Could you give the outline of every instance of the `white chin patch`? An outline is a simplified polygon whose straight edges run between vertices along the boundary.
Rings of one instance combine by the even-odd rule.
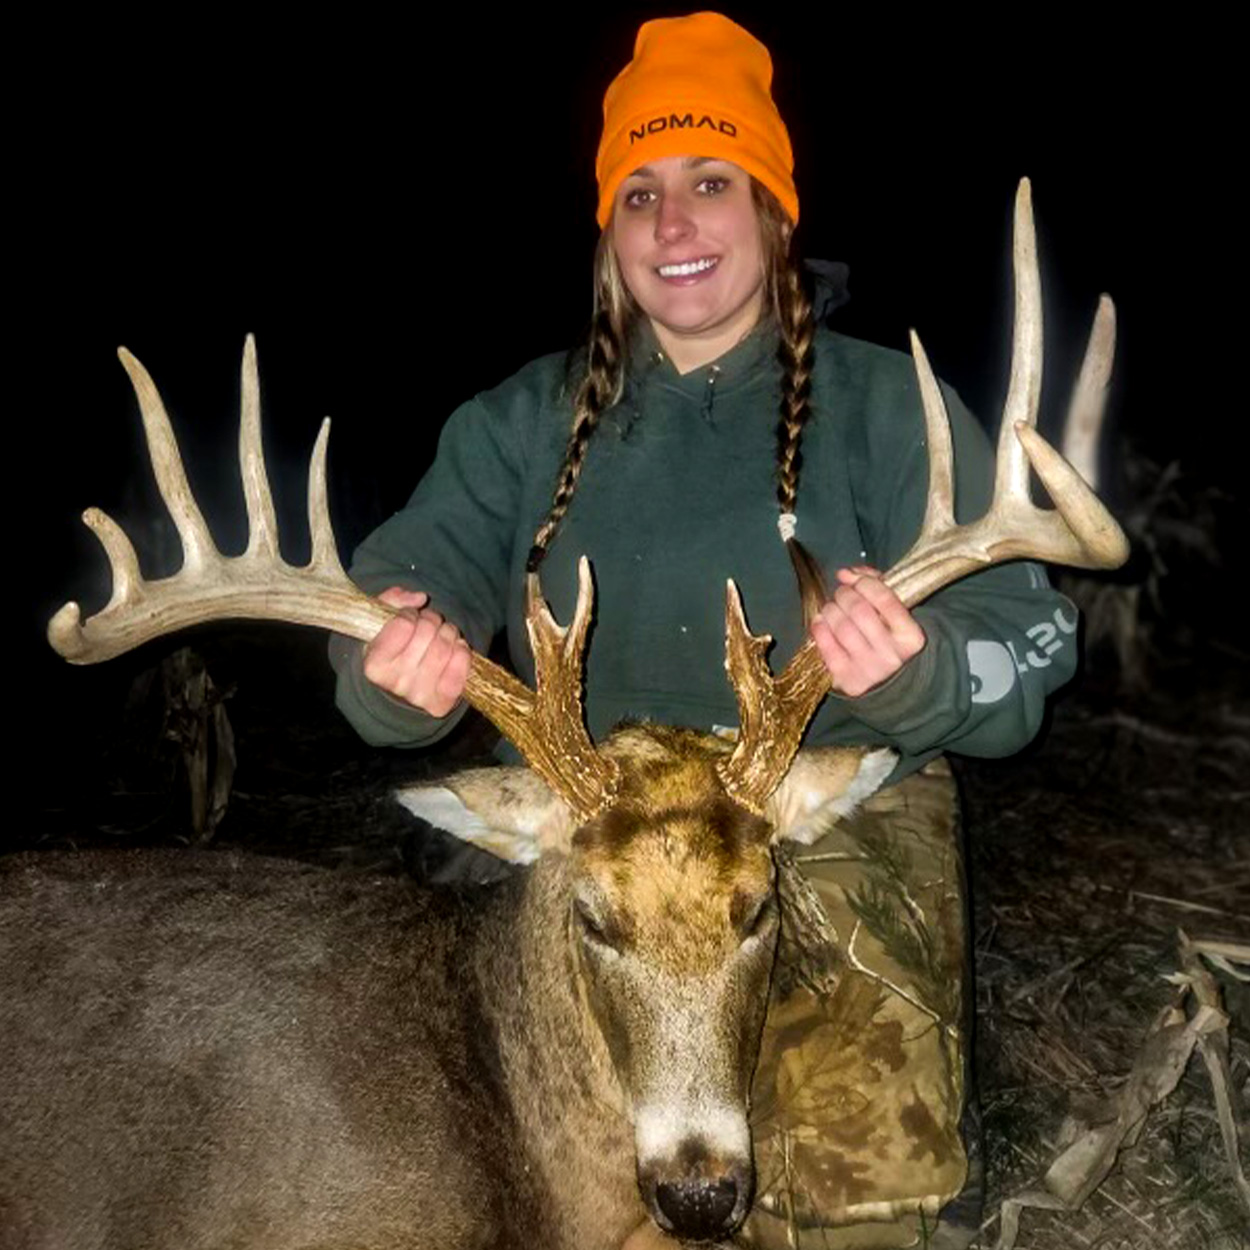
[[[637,1162],[642,1166],[673,1160],[683,1144],[693,1139],[700,1139],[710,1152],[722,1158],[750,1159],[750,1133],[744,1109],[721,1103],[705,1104],[647,1104],[637,1109],[635,1116]]]

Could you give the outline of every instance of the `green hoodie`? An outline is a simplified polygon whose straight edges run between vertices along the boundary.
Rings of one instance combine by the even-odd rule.
[[[774,635],[773,667],[781,668],[803,638],[796,580],[777,530],[775,430],[780,397],[775,335],[765,326],[715,363],[682,376],[654,349],[638,352],[621,402],[600,419],[569,511],[542,568],[542,586],[558,621],[569,621],[575,600],[577,558],[589,556],[596,584],[596,617],[587,654],[586,709],[590,732],[598,739],[623,719],[647,719],[708,729],[737,724],[736,703],[723,671],[725,582],[737,581],[752,631]],[[456,410],[443,431],[436,460],[406,506],[371,535],[356,552],[351,576],[371,593],[393,585],[421,589],[480,651],[506,626],[513,665],[526,681],[534,678],[523,621],[523,570],[534,532],[546,515],[571,420],[565,356],[544,357]],[[1016,563],[967,577],[914,610],[928,638],[925,648],[892,679],[858,699],[829,696],[809,727],[807,743],[887,743],[901,751],[900,776],[944,749],[980,756],[1004,756],[1026,745],[1040,726],[1046,694],[1070,678],[1077,662],[1076,611],[1031,563]],[[929,470],[914,366],[906,356],[821,329],[817,334],[811,417],[803,435],[797,534],[827,572],[862,562],[886,569],[912,545],[923,515]],[[415,747],[436,741],[457,718],[433,719],[386,695],[363,678],[359,646],[340,640],[332,647],[340,707],[368,742]],[[958,518],[975,519],[987,508],[993,459],[984,434],[955,395],[947,390],[956,460]]]

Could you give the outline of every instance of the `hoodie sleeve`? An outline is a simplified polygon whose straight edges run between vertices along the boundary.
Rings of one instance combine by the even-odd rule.
[[[1041,727],[1046,696],[1070,679],[1078,666],[1077,613],[1071,602],[1051,588],[1043,569],[1035,563],[1018,561],[968,576],[936,594],[913,611],[928,639],[923,650],[888,682],[859,698],[834,700],[846,722],[837,735],[890,742],[904,754],[899,771],[909,771],[942,749],[986,758],[1011,754],[1026,745]],[[861,502],[861,519],[869,545],[882,569],[896,562],[913,543],[922,523],[928,489],[928,453],[913,382],[908,406],[918,410],[914,421],[881,423],[862,478],[876,485]],[[956,517],[961,523],[979,518],[987,510],[992,492],[993,458],[984,433],[954,392],[945,390],[955,453]],[[871,465],[896,467],[872,477]]]
[[[349,571],[353,581],[372,594],[395,585],[428,593],[432,606],[457,626],[473,649],[484,653],[505,621],[509,571],[519,503],[524,435],[515,405],[489,405],[480,396],[456,410],[443,429],[435,461],[403,509],[381,525],[357,548]],[[337,675],[336,704],[360,734],[371,745],[425,746],[444,736],[463,715],[464,704],[444,718],[431,717],[377,688],[363,675],[363,645],[337,636],[331,640],[330,658]]]

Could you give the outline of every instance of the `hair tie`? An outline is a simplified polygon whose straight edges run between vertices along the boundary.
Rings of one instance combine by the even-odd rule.
[[[794,512],[781,512],[777,519],[778,531],[783,542],[788,542],[795,537],[797,526],[797,519]]]

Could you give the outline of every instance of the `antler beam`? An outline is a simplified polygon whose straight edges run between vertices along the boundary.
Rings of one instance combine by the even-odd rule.
[[[55,650],[72,663],[86,664],[110,659],[155,638],[206,621],[244,618],[313,625],[369,642],[397,611],[361,591],[347,576],[340,563],[328,512],[325,465],[329,420],[323,421],[311,458],[309,476],[310,563],[299,569],[280,558],[276,518],[264,463],[260,431],[260,399],[254,338],[247,336],[243,357],[239,457],[249,524],[249,545],[239,557],[225,557],[217,549],[188,483],[172,428],[157,388],[143,365],[123,347],[118,352],[138,398],[157,484],[185,552],[182,568],[170,577],[151,582],[142,578],[134,547],[122,529],[102,511],[89,508],[82,517],[103,544],[112,569],[113,587],[108,605],[84,622],[78,603],[68,601],[50,620],[47,637]],[[615,794],[619,771],[615,763],[597,752],[585,729],[581,708],[582,659],[594,597],[589,568],[584,557],[579,568],[579,594],[571,628],[558,627],[543,601],[536,576],[529,581],[527,623],[535,657],[537,690],[532,690],[484,656],[473,653],[464,697],[503,732],[558,795],[584,820],[602,811]]]
[[[953,457],[949,421],[939,387],[917,335],[911,335],[930,456],[929,496],[920,533],[913,547],[883,577],[905,605],[913,606],[965,575],[1016,558],[1029,558],[1084,568],[1116,568],[1127,559],[1128,545],[1122,530],[1083,479],[1036,431],[1042,372],[1042,308],[1030,185],[1024,178],[1016,196],[1013,241],[1015,312],[1011,376],[999,437],[995,489],[990,511],[978,521],[960,526],[954,520]],[[774,679],[763,657],[772,638],[749,635],[736,586],[728,583],[726,667],[738,698],[741,728],[735,751],[720,768],[723,785],[734,798],[756,812],[785,776],[810,719],[830,688],[828,673],[813,641],[807,639],[781,675]],[[1101,426],[1114,349],[1114,308],[1105,295],[1101,300],[1070,412],[1084,423],[1094,444]],[[1054,511],[1035,507],[1029,496],[1029,466],[1038,474],[1055,505]]]

